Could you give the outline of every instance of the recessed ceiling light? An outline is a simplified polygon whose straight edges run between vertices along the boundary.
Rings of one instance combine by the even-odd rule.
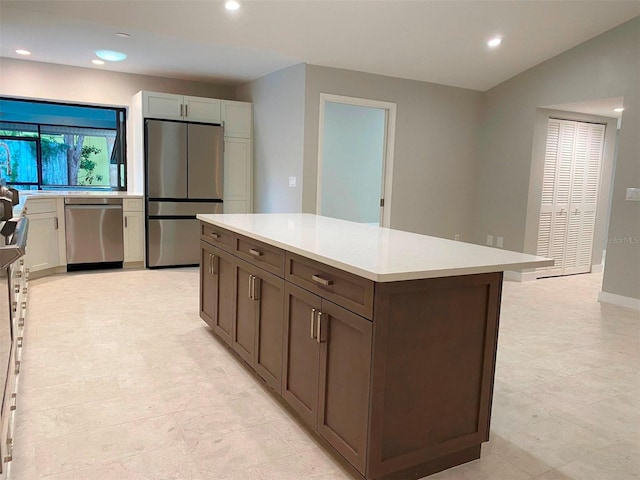
[[[15,50],[15,52],[20,55],[31,55],[31,52],[27,50],[22,49],[19,49]]]
[[[624,108],[623,107],[620,107],[612,109],[614,110],[614,111],[619,113],[624,111]]]
[[[130,34],[123,32],[117,32],[119,33],[115,33],[115,37],[116,36],[123,38],[130,38],[131,36]]]
[[[234,11],[239,9],[240,7],[240,3],[235,0],[227,0],[225,4],[225,8],[228,10]]]
[[[103,60],[114,62],[121,61],[127,58],[127,55],[124,53],[114,51],[106,50],[99,50],[95,52],[98,57]]]
[[[103,65],[106,63],[102,60],[98,59],[93,59],[92,62],[93,64],[98,65]]]
[[[502,41],[502,37],[498,37],[500,36],[490,39],[487,43],[487,45],[492,48],[494,48],[500,45]]]

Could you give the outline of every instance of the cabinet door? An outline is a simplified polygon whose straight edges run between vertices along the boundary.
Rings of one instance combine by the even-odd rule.
[[[224,123],[224,135],[227,137],[252,138],[252,103],[232,101],[226,101],[222,100],[222,120]]]
[[[144,218],[141,211],[139,212],[132,212],[123,212],[124,251],[124,262],[140,262],[144,261],[143,250],[144,241],[143,237],[144,227]]]
[[[200,304],[201,318],[211,326],[217,335],[230,345],[233,327],[234,279],[233,261],[231,255],[215,247],[209,245],[205,242],[201,242],[201,271]]]
[[[55,267],[59,265],[58,220],[57,214],[48,213],[44,214],[34,214],[28,216],[29,222],[29,240],[27,244],[27,259],[29,268],[32,273],[41,270]]]
[[[214,123],[221,124],[221,104],[220,100],[200,97],[184,96],[184,119],[191,122]]]
[[[254,367],[257,373],[277,392],[281,392],[282,353],[284,312],[284,280],[254,266],[254,297],[257,304],[256,331],[254,353]]]
[[[236,260],[235,271],[236,293],[232,345],[233,348],[248,364],[253,365],[256,328],[256,302],[253,298],[253,275],[249,271],[251,266],[245,262]]]
[[[252,207],[252,143],[250,139],[230,138],[225,137],[224,142],[224,213],[251,213]],[[240,211],[242,207],[245,211]]]
[[[282,398],[300,415],[305,422],[315,428],[317,421],[318,395],[318,373],[320,345],[315,338],[315,312],[319,311],[321,306],[321,298],[293,285],[285,282],[285,323],[283,357]]]
[[[147,118],[168,119],[179,120],[183,119],[183,95],[149,92],[143,92],[143,97],[142,101],[143,105],[143,117]]]
[[[368,427],[368,410],[370,389],[372,322],[328,301],[323,300],[321,313],[319,317],[320,326],[318,330],[320,343],[319,392],[318,423],[317,430],[342,456],[364,474]]]

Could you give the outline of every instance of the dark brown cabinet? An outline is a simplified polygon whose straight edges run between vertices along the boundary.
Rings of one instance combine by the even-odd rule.
[[[232,347],[272,388],[280,393],[281,387],[282,353],[284,292],[284,280],[269,273],[262,269],[242,260],[234,258],[236,288],[234,325]]]
[[[219,227],[202,225],[201,316],[226,343],[264,379],[314,432],[367,480],[418,478],[479,458],[481,443],[488,440],[496,353],[502,278],[501,272],[390,282],[376,282]]]
[[[200,280],[200,316],[226,343],[231,344],[233,325],[233,300],[234,296],[233,267],[233,257],[226,252],[203,241],[201,245]]]
[[[284,364],[282,396],[333,448],[363,474],[365,469],[368,422],[368,407],[370,384],[372,322],[324,299],[291,284],[286,283]]]

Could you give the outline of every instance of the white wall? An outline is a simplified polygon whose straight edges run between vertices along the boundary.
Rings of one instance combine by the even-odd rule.
[[[227,99],[235,99],[235,87],[224,85],[122,73],[90,68],[84,68],[14,59],[0,58],[0,95],[4,96],[108,106],[126,107],[129,115],[132,105],[132,97],[140,90]],[[128,117],[127,135],[130,140],[127,147],[128,169],[131,180],[136,180],[136,185],[141,186],[141,181],[133,178],[133,151],[132,147],[134,134],[132,124]],[[133,181],[130,186],[130,190],[142,193],[134,188]]]
[[[237,90],[238,100],[254,102],[254,213],[277,213],[300,212],[302,208],[302,190],[304,119],[305,64],[299,64],[278,71],[241,86]],[[288,186],[289,176],[296,177],[297,186],[293,188]]]
[[[545,62],[485,92],[485,101],[480,138],[480,157],[478,173],[478,193],[475,204],[475,238],[480,244],[488,233],[505,236],[505,248],[524,250],[533,142],[537,109],[544,106],[615,97],[624,97],[625,110],[620,131],[619,147],[614,179],[603,287],[604,292],[640,300],[640,226],[640,203],[624,201],[626,187],[640,187],[640,33],[640,16]]]
[[[449,238],[459,233],[462,240],[470,241],[472,234],[472,219],[477,163],[477,139],[481,108],[482,92],[464,89],[327,67],[307,65],[306,78],[304,131],[304,173],[303,212],[316,212],[319,110],[320,92],[396,103],[397,107],[391,216],[391,228]]]

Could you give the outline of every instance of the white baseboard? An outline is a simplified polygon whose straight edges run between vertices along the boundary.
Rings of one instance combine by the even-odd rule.
[[[593,265],[591,267],[591,273],[602,273],[604,270],[604,265],[602,262],[601,264]]]
[[[632,298],[606,292],[600,290],[598,297],[598,301],[604,303],[608,303],[632,309],[640,311],[640,299]]]
[[[534,271],[529,272],[515,271],[504,271],[504,279],[510,281],[523,282],[532,281],[537,279],[537,273]]]

